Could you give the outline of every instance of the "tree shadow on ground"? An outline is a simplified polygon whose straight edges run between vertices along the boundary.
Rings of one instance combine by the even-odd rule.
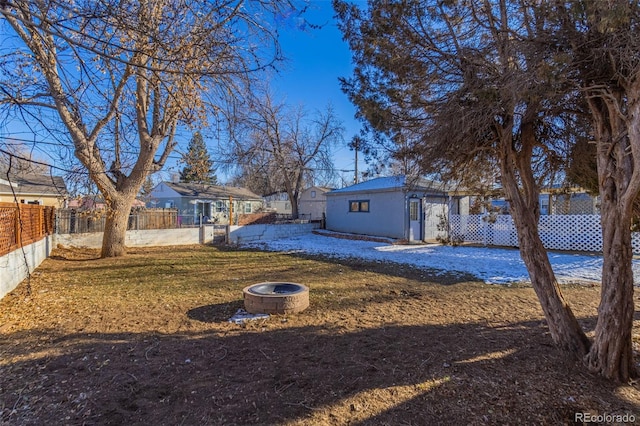
[[[634,413],[640,418],[637,389],[620,386],[588,374],[582,366],[571,361],[553,347],[544,322],[535,321],[496,326],[479,323],[408,326],[392,325],[350,331],[319,326],[288,327],[276,317],[260,325],[243,327],[231,325],[219,331],[172,334],[80,334],[55,336],[55,331],[13,333],[0,336],[5,358],[14,361],[0,363],[0,423],[32,425],[45,423],[154,425],[195,424],[367,424],[573,424],[575,412],[608,413]],[[215,318],[232,305],[224,304],[190,312],[204,319]]]
[[[238,310],[244,307],[244,304],[243,300],[237,300],[232,302],[207,305],[194,308],[187,312],[187,316],[191,319],[207,323],[215,323],[228,321],[230,317],[234,315]]]

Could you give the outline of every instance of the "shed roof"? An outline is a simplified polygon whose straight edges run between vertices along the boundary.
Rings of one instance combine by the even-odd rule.
[[[422,178],[411,179],[404,175],[396,175],[398,176],[382,177],[373,179],[360,183],[339,189],[328,192],[328,195],[357,192],[376,192],[393,190],[420,191],[435,193],[439,194],[444,193],[446,189],[444,184],[426,179]]]

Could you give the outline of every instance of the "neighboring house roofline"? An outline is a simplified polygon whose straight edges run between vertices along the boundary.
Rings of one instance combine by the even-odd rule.
[[[187,198],[207,198],[218,199],[232,197],[236,200],[243,201],[262,201],[262,197],[252,192],[245,188],[195,183],[185,183],[161,182],[170,189],[174,191],[180,196]]]
[[[12,195],[14,193],[21,196],[50,196],[65,198],[69,196],[63,177],[57,176],[33,175],[25,176],[13,176],[9,175],[8,179],[0,178],[0,194]]]
[[[315,185],[307,188],[302,191],[303,192],[309,191],[314,189],[318,190],[323,193],[324,193],[335,190],[337,188],[333,188],[321,186],[315,186]]]

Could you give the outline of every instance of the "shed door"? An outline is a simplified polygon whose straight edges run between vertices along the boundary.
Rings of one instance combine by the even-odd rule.
[[[410,199],[409,208],[409,241],[418,241],[422,239],[421,230],[422,226],[421,225],[420,199]]]
[[[446,235],[446,231],[438,229],[439,227],[448,216],[448,209],[444,199],[431,198],[425,200],[425,235],[424,240],[436,240],[439,235],[442,236]]]

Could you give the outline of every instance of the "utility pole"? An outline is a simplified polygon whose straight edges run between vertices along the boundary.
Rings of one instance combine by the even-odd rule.
[[[355,169],[354,184],[357,184],[358,182],[358,151],[356,148],[355,153]]]
[[[354,180],[354,184],[358,184],[358,154],[360,139],[361,138],[357,135],[353,137],[352,141],[352,145],[355,152],[355,169]]]

